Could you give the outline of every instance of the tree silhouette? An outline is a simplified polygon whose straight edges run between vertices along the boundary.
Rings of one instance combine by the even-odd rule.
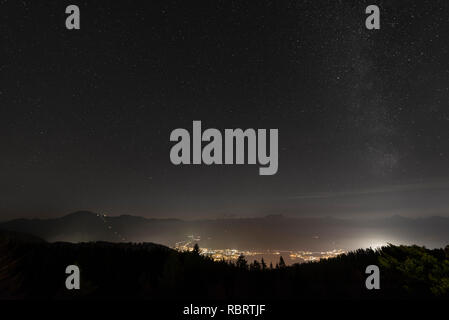
[[[200,253],[200,249],[198,244],[197,243],[194,245],[193,252],[194,254],[199,255]]]
[[[237,260],[236,262],[236,266],[241,269],[247,269],[248,265],[247,267],[247,262],[244,256],[245,255],[240,255]]]
[[[280,256],[280,258],[278,266],[280,268],[285,268],[286,266],[285,262],[282,256]]]
[[[261,270],[261,266],[259,262],[257,260],[253,260],[255,261],[251,264],[250,269],[254,271]]]
[[[267,266],[262,256],[261,262],[262,270],[266,270]]]

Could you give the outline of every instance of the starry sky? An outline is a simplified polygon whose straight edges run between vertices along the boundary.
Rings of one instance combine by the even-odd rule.
[[[404,1],[270,1],[198,0],[180,1],[56,1],[0,0],[0,221],[17,217],[52,217],[78,210],[184,219],[257,216],[276,214],[299,216],[351,216],[372,217],[393,215],[416,216],[449,215],[449,2],[436,0]],[[170,161],[170,132],[177,128],[191,129],[193,120],[201,120],[204,128],[279,128],[279,170],[275,176],[258,176],[258,165],[212,166],[174,166]],[[379,5],[381,12],[381,30],[365,29],[365,7],[371,4]],[[65,29],[65,6],[77,4],[81,12],[81,30]]]

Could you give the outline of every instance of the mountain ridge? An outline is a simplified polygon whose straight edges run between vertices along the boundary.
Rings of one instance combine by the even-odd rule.
[[[0,223],[0,229],[29,233],[51,242],[55,241],[84,242],[88,241],[133,242],[153,242],[173,247],[177,242],[186,241],[189,236],[195,236],[202,247],[218,248],[265,249],[290,249],[319,250],[340,248],[347,249],[377,245],[380,241],[385,244],[389,242],[399,244],[416,243],[432,247],[437,247],[449,242],[449,218],[441,216],[425,218],[408,218],[399,215],[373,219],[347,219],[331,217],[295,217],[280,215],[273,215],[251,218],[225,218],[193,220],[147,218],[139,216],[128,215],[110,216],[85,210],[73,212],[57,218],[35,219],[20,218]]]

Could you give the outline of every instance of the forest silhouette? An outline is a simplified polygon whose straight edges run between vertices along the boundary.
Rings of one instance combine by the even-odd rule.
[[[286,266],[282,256],[277,264],[268,266],[264,261],[249,261],[242,255],[235,262],[215,261],[208,257],[200,255],[200,249],[197,244],[192,252],[178,252],[165,246],[149,243],[115,243],[103,242],[71,243],[61,242],[49,243],[34,236],[0,230],[0,299],[71,299],[138,298],[158,300],[189,300],[264,299],[272,300],[291,299],[334,299],[435,298],[449,298],[449,249],[428,249],[416,246],[387,246],[377,249],[361,249],[330,259]],[[81,280],[81,290],[67,290],[65,286],[65,267],[74,263],[80,268]],[[373,264],[379,266],[381,274],[381,290],[369,290],[365,288],[366,267]]]

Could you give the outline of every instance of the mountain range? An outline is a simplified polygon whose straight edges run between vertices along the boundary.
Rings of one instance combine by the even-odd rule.
[[[108,216],[87,211],[79,211],[58,218],[44,219],[17,219],[0,223],[0,229],[31,234],[51,242],[61,241],[74,242],[104,241],[117,242],[154,242],[172,247],[178,242],[186,241],[197,242],[201,247],[218,248],[297,250],[309,250],[316,251],[338,249],[352,250],[358,248],[376,247],[387,243],[400,244],[415,244],[431,247],[443,247],[449,243],[449,218],[436,216],[427,218],[410,218],[399,216],[371,219],[342,219],[330,217],[308,218],[299,218],[280,215],[271,215],[263,217],[201,220],[153,219],[130,215]]]

